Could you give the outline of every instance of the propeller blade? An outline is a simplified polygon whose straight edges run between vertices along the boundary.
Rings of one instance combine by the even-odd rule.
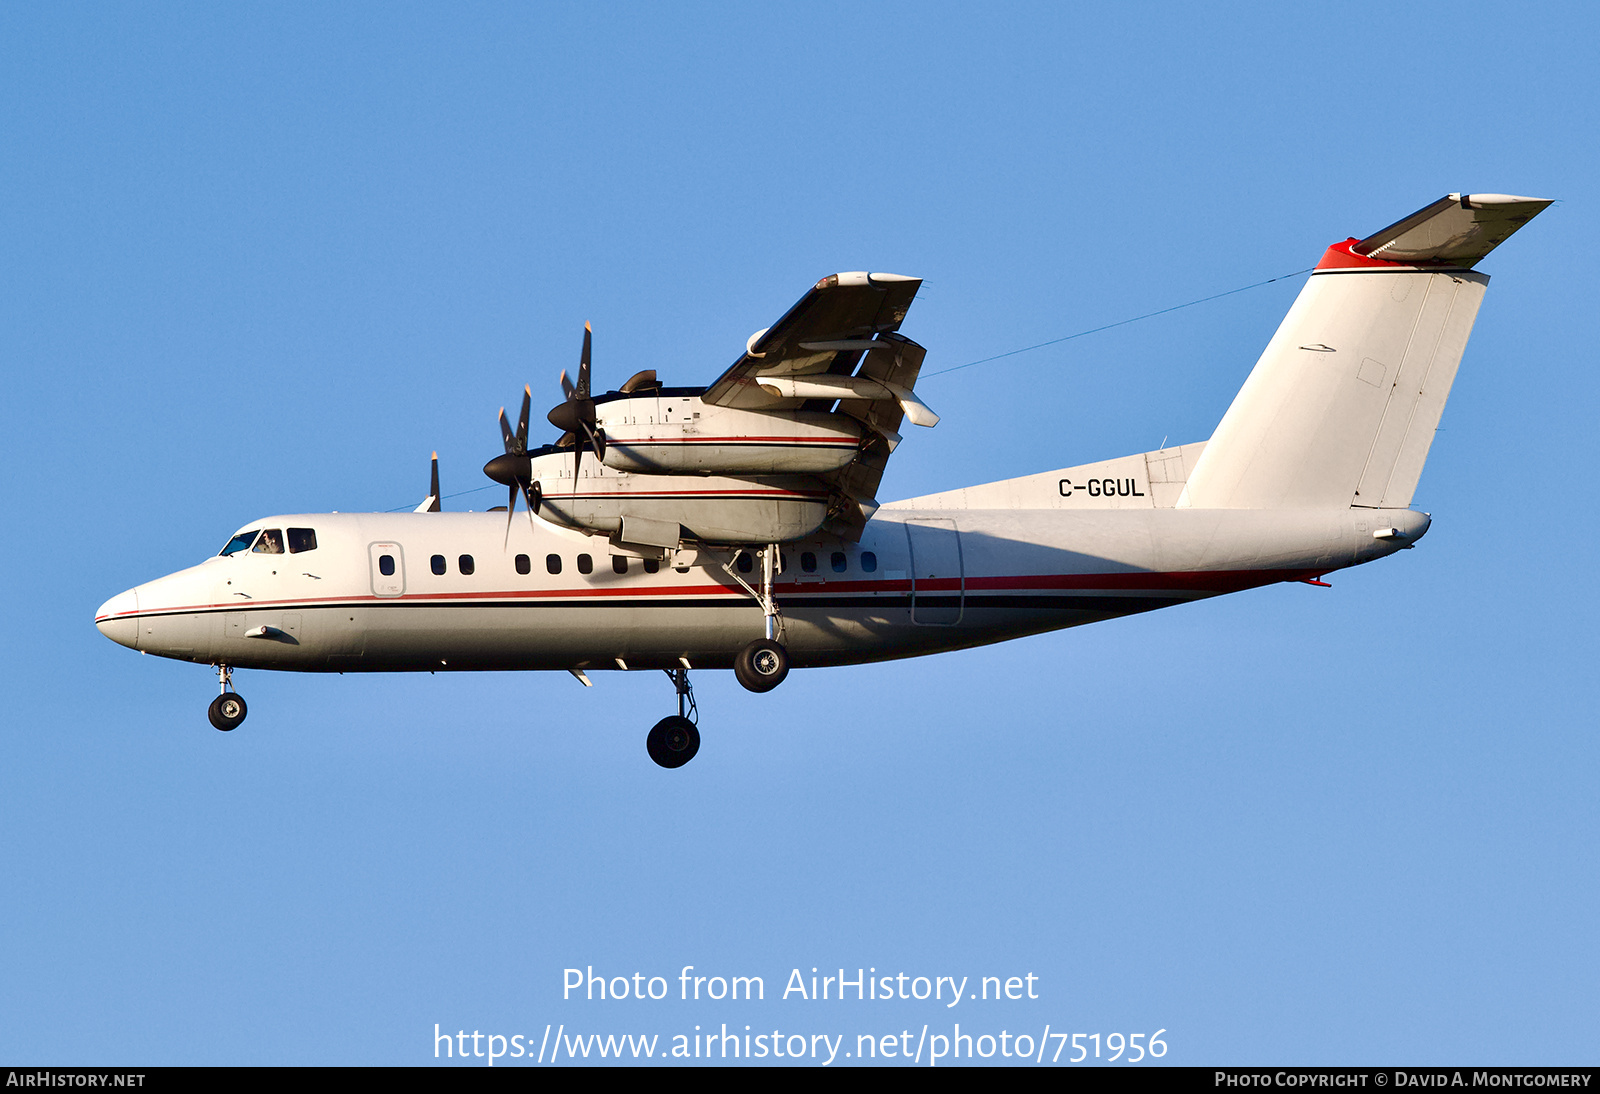
[[[432,453],[431,466],[430,491],[431,503],[426,511],[430,512],[441,512],[438,460],[436,451]]]
[[[590,379],[591,345],[592,333],[590,324],[586,321],[576,392],[578,398],[587,400],[590,396]]]
[[[596,427],[596,413],[594,401],[590,397],[590,383],[592,352],[592,327],[586,321],[576,385],[563,368],[560,374],[560,383],[565,397],[563,401],[548,412],[547,419],[551,425],[563,431],[563,436],[558,445],[564,447],[570,437],[574,452],[573,479],[578,478],[581,467],[582,436],[587,438],[592,451],[603,462],[605,439]]]
[[[603,462],[605,443],[603,431],[592,427],[589,423],[583,422],[582,427],[597,458]]]
[[[540,485],[531,479],[531,461],[527,453],[527,439],[531,405],[531,387],[525,384],[524,395],[516,429],[512,429],[503,406],[498,418],[505,453],[492,459],[484,466],[484,473],[494,481],[508,486],[507,523],[503,539],[503,549],[509,547],[509,535],[514,519],[518,494],[522,494],[527,504],[531,530],[538,531],[533,518],[542,505],[542,491]],[[437,453],[434,452],[432,469],[433,511],[439,511]],[[564,402],[558,410],[568,408]]]

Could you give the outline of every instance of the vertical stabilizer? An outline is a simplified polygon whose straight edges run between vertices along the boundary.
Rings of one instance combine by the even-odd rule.
[[[1352,239],[1328,249],[1205,448],[1177,504],[1197,508],[1407,507],[1410,503],[1488,281],[1469,267],[1548,204],[1546,200],[1496,196],[1451,195],[1365,240]]]

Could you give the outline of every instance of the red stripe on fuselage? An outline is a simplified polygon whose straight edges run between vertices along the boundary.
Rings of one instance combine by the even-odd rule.
[[[1177,591],[1198,594],[1220,594],[1322,574],[1323,570],[1253,570],[1160,573],[1142,572],[1107,574],[1053,575],[920,579],[915,587],[919,592],[1047,591],[1080,590],[1142,592]],[[367,595],[233,602],[145,610],[97,618],[95,622],[216,610],[242,611],[356,603],[416,603],[471,600],[543,600],[567,598],[624,598],[701,597],[720,594],[742,599],[750,595],[737,587],[718,584],[619,587],[411,593],[390,597]],[[846,593],[909,593],[913,591],[911,579],[800,581],[792,579],[776,581],[774,593],[784,597]]]
[[[848,448],[858,447],[858,443],[846,437],[817,437],[813,438],[745,436],[735,437],[710,437],[697,435],[693,437],[649,437],[632,439],[623,437],[608,438],[608,443],[616,447],[626,447],[645,444],[749,444],[753,443],[789,445],[810,444],[814,445],[825,444]]]

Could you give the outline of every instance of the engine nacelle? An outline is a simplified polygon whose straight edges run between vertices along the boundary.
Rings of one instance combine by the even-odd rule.
[[[858,455],[866,429],[858,420],[843,414],[824,412],[761,412],[708,405],[693,396],[651,395],[597,403],[598,424],[606,436],[604,463],[611,470],[651,475],[801,475],[826,474],[845,468]]]
[[[816,533],[826,519],[829,489],[821,480],[801,475],[746,477],[693,475],[633,474],[598,465],[592,458],[582,461],[578,479],[572,479],[573,455],[568,451],[532,458],[531,469],[543,492],[539,517],[564,527],[624,539],[624,520],[655,528],[681,528],[681,537],[712,543],[780,544]],[[658,531],[649,542],[665,538]]]

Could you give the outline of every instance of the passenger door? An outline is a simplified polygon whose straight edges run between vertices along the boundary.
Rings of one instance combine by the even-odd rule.
[[[372,590],[375,595],[381,597],[398,597],[404,593],[405,587],[403,552],[399,544],[391,542],[376,542],[369,545]]]

